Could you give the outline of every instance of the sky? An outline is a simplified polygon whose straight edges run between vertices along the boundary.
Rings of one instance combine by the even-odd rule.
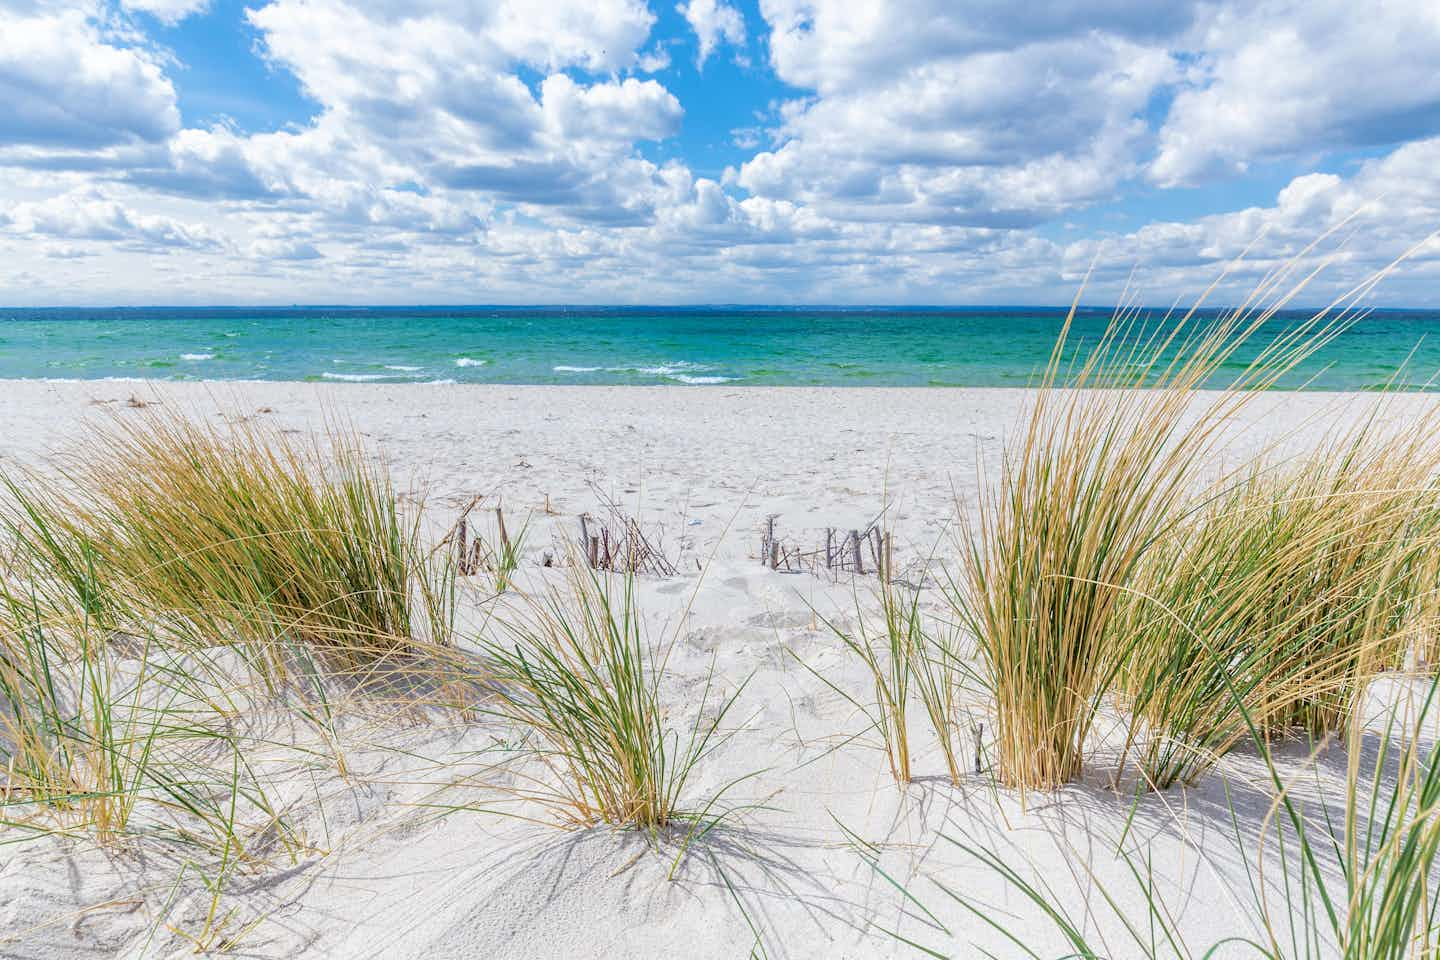
[[[0,305],[596,303],[1067,304],[1084,281],[1086,302],[1191,299],[1224,272],[1217,299],[1230,301],[1337,225],[1316,251],[1328,267],[1299,300],[1323,303],[1414,248],[1372,298],[1378,305],[1440,307],[1440,153],[1440,4],[1432,0],[1029,0],[0,0]]]

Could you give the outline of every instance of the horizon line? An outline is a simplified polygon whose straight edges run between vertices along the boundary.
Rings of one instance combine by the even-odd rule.
[[[191,304],[80,304],[0,305],[0,311],[53,311],[76,310],[102,311],[269,310],[495,310],[636,311],[659,310],[700,311],[706,310],[827,311],[970,311],[995,310],[1070,310],[1071,303],[1019,303],[925,304],[868,303],[862,304],[816,303],[787,304],[777,303],[610,303],[316,303]],[[1440,313],[1440,305],[1363,305],[1349,308],[1372,312],[1421,312]],[[1287,313],[1337,308],[1335,303],[1287,305],[1276,312]],[[1080,303],[1073,306],[1077,310],[1117,310],[1121,305],[1110,303]],[[1216,303],[1181,308],[1206,311],[1235,309],[1240,305]],[[1176,304],[1127,305],[1127,309],[1176,311]]]

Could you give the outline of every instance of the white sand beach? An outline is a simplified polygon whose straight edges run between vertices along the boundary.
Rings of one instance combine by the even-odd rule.
[[[854,705],[816,674],[863,703],[871,680],[822,622],[853,623],[856,597],[868,605],[876,578],[771,571],[758,555],[767,516],[782,539],[815,550],[827,529],[864,529],[889,501],[896,573],[918,580],[954,554],[956,509],[973,510],[977,475],[996,464],[1029,394],[1015,390],[321,385],[292,383],[173,384],[8,381],[0,384],[0,463],[7,471],[44,466],[77,441],[86,418],[132,416],[131,398],[210,418],[243,415],[305,433],[344,422],[382,451],[407,501],[424,502],[428,527],[440,534],[478,494],[485,526],[500,503],[512,533],[525,526],[520,590],[557,580],[543,558],[564,559],[583,512],[600,513],[607,497],[637,515],[675,563],[675,576],[638,578],[650,639],[671,649],[666,701],[682,729],[700,710],[712,666],[718,697],[744,687],[724,723],[725,741],[695,770],[686,799],[732,811],[700,838],[602,828],[571,830],[519,818],[492,770],[492,750],[512,734],[495,720],[356,709],[337,718],[332,746],[261,700],[233,719],[237,729],[266,730],[275,752],[254,759],[307,849],[279,851],[226,877],[221,909],[235,912],[222,946],[233,956],[398,958],[833,957],[981,956],[1020,956],[1007,931],[1054,957],[1070,950],[1056,928],[969,847],[990,851],[1059,895],[1079,925],[1118,958],[1135,954],[1120,912],[1142,920],[1148,884],[1167,895],[1177,927],[1203,949],[1227,937],[1258,938],[1256,890],[1284,904],[1271,813],[1275,789],[1257,755],[1242,747],[1193,786],[1134,796],[1134,783],[1110,783],[1115,725],[1102,722],[1083,781],[1024,800],[981,770],[952,786],[934,744],[916,732],[915,781],[901,788],[891,778],[879,740]],[[0,847],[0,956],[38,958],[187,955],[211,905],[204,871],[160,838],[132,837],[102,848],[86,835],[27,837],[11,831]],[[1366,395],[1278,394],[1248,406],[1216,462],[1241,459],[1273,443],[1303,449],[1325,426],[1369,408]],[[1311,804],[1343,804],[1345,753],[1296,743],[1278,747],[1284,774]],[[1371,691],[1376,713],[1411,687],[1399,677]],[[978,689],[964,706],[988,737],[988,705]],[[474,588],[462,594],[461,621],[479,629]],[[922,602],[942,622],[953,618],[935,589]],[[1137,878],[1117,848],[1146,863],[1154,874]],[[1420,400],[1393,400],[1395,417]],[[1250,955],[1238,942],[1215,955]]]

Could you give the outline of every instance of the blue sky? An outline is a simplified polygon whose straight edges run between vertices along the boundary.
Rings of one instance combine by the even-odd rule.
[[[1226,289],[1234,294],[1357,210],[1326,251],[1335,262],[1310,299],[1346,289],[1440,226],[1440,6],[1430,0],[1261,2],[845,0],[0,0],[0,270],[0,304],[597,302],[1065,303],[1093,264],[1087,300],[1114,299],[1133,273],[1145,299],[1162,302],[1197,291],[1242,252]],[[1426,243],[1377,296],[1381,303],[1440,306],[1440,249]]]

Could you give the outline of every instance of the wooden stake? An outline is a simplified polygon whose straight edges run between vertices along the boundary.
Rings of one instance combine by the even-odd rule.
[[[506,529],[501,506],[496,506],[496,514],[499,536],[503,550],[508,554],[510,552],[511,546]]]
[[[853,554],[853,560],[856,574],[864,575],[863,557],[861,551],[861,539],[859,531],[851,529],[850,538],[852,542]]]
[[[591,536],[588,542],[587,549],[589,564],[592,569],[599,569],[599,556],[600,538],[597,536]]]

